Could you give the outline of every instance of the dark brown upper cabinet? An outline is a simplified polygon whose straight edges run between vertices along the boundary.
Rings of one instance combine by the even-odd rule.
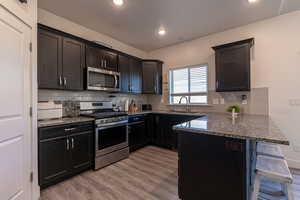
[[[71,39],[63,37],[63,51],[62,49],[63,55],[62,53],[63,62],[62,67],[63,65],[63,84],[66,89],[75,90],[82,90],[83,88],[83,71],[85,60],[85,51],[84,44],[81,42]]]
[[[118,71],[118,56],[116,53],[91,45],[86,45],[86,59],[87,67],[99,68],[102,69],[110,71]]]
[[[42,29],[39,29],[38,34],[38,84],[39,88],[50,89],[57,89],[61,88],[62,78],[61,80],[62,68],[62,37],[58,35]]]
[[[218,46],[212,47],[215,51],[216,73],[216,92],[239,91],[250,91],[251,87],[250,80],[250,52],[251,48],[254,44],[254,37],[249,39],[240,41],[222,45]]]
[[[88,45],[86,45],[86,67],[99,68],[101,68],[101,59],[102,57],[100,56],[99,49],[95,47]]]
[[[130,58],[130,92],[133,93],[139,94],[142,93],[142,62],[139,60],[134,58]]]
[[[163,63],[161,61],[155,60],[143,60],[142,64],[143,78],[143,93],[146,94],[162,94],[162,67]]]
[[[105,69],[107,70],[114,71],[118,71],[118,55],[116,53],[108,51],[104,51],[104,59]]]
[[[138,59],[130,57],[128,57],[124,55],[119,55],[119,68],[121,76],[121,92],[138,94],[142,93],[142,62]]]
[[[121,80],[120,81],[121,85],[120,86],[121,92],[128,93],[130,92],[130,59],[129,57],[121,55],[119,55],[119,68],[121,76]]]
[[[38,32],[38,85],[40,89],[55,89],[78,90],[83,90],[83,69],[85,62],[85,51],[84,44],[77,40],[66,37],[58,33],[39,27]]]

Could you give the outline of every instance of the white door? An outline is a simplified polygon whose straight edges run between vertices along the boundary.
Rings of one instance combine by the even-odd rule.
[[[30,56],[29,46],[31,29],[8,11],[0,6],[0,82],[0,200],[31,200],[31,185],[30,181],[31,163],[31,143],[30,118],[29,113],[31,92],[30,81],[30,75],[31,71],[30,64]]]

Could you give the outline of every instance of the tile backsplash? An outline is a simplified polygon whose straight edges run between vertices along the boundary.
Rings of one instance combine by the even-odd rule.
[[[63,116],[75,116],[79,114],[79,101],[112,101],[114,105],[124,107],[126,100],[134,100],[137,105],[146,104],[148,101],[147,96],[143,95],[135,95],[125,94],[111,93],[95,91],[73,91],[53,90],[48,90],[40,89],[38,92],[38,101],[53,101],[58,102],[63,104]]]
[[[180,111],[186,108],[183,106],[170,106],[168,100],[168,88],[164,82],[164,95],[138,95],[124,94],[110,93],[95,91],[74,91],[52,90],[39,90],[38,97],[38,101],[54,101],[62,103],[64,108],[63,113],[64,116],[75,116],[79,114],[79,101],[112,101],[114,105],[124,107],[126,100],[134,100],[137,105],[146,104],[152,104],[153,110],[171,110]],[[267,115],[269,114],[268,96],[268,88],[254,88],[249,92],[226,92],[218,93],[211,90],[208,94],[208,106],[191,106],[191,110],[195,112],[226,112],[226,108],[231,105],[237,104],[241,105],[242,111],[244,113],[250,114]],[[242,104],[242,95],[247,95],[247,104]],[[225,104],[220,104],[223,99]],[[216,100],[219,104],[213,104]]]
[[[268,88],[252,88],[250,92],[223,92],[221,93],[213,91],[209,91],[208,96],[208,105],[202,106],[191,106],[191,110],[195,112],[226,112],[226,108],[229,106],[239,104],[242,109],[242,113],[264,115],[269,115],[268,94]],[[164,87],[164,95],[160,96],[154,95],[148,95],[148,102],[151,102],[154,110],[171,110],[180,111],[185,110],[185,106],[177,106],[169,105],[168,94],[168,89]],[[242,95],[246,95],[247,99],[247,104],[242,104]],[[215,99],[219,104],[213,104]],[[224,102],[224,104],[221,104],[222,99]]]

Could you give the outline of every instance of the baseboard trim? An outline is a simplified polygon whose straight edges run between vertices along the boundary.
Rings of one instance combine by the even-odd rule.
[[[299,169],[300,171],[300,161],[297,160],[287,159],[287,161],[289,168],[295,169]]]

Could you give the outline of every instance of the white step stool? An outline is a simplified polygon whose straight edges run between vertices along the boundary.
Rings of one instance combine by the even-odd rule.
[[[268,156],[275,157],[279,158],[284,159],[284,156],[279,145],[263,142],[258,142],[257,145],[257,154],[259,155],[263,155]]]
[[[256,172],[254,186],[254,190],[252,194],[252,200],[257,200],[259,196],[259,192],[262,179],[268,179],[272,181],[276,181],[279,182],[287,193],[288,200],[293,200],[293,195],[292,191],[291,186],[293,179],[288,167],[287,162],[283,159],[267,156],[262,155],[258,155],[257,157],[256,168]]]

